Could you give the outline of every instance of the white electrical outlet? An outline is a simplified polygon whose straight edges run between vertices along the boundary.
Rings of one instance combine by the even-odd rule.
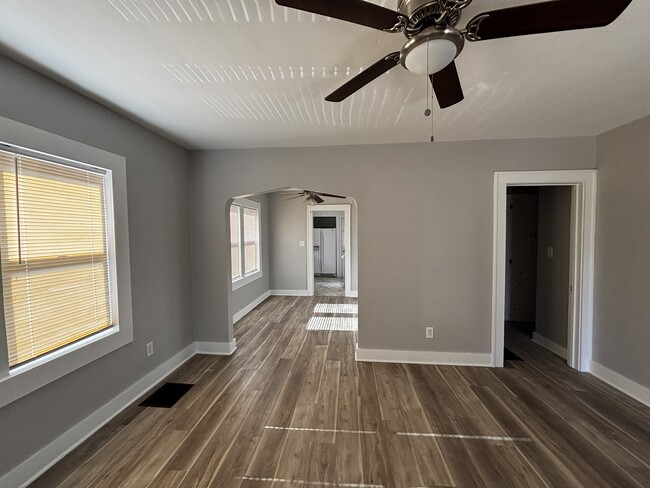
[[[425,330],[425,337],[428,339],[433,339],[434,335],[434,328],[432,327],[426,327]]]
[[[153,342],[150,342],[146,344],[146,351],[147,357],[153,355],[154,351],[153,346]]]
[[[299,241],[298,243],[299,247],[305,247],[305,241]]]
[[[554,248],[552,247],[547,247],[547,257],[549,258],[553,258],[554,256]]]

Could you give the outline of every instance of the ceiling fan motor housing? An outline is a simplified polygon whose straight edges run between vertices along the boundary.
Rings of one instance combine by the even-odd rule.
[[[453,27],[457,25],[461,17],[461,10],[471,3],[472,0],[398,0],[397,11],[409,19],[404,32],[407,37],[411,37],[427,27],[435,26],[440,27]]]

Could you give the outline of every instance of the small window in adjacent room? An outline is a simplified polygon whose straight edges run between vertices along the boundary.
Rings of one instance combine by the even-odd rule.
[[[75,163],[66,164],[0,150],[0,254],[1,280],[8,367],[15,368],[115,326],[117,312],[111,248],[112,233],[112,203],[109,172],[92,166]]]
[[[233,288],[234,290],[256,279],[261,276],[260,249],[260,205],[256,202],[240,199],[230,206],[231,260]]]
[[[258,254],[259,232],[259,210],[245,207],[243,209],[243,216],[244,256],[244,271],[245,275],[259,271]]]
[[[231,257],[232,279],[235,280],[241,277],[241,271],[240,234],[241,234],[240,223],[240,207],[237,205],[232,205],[230,209],[230,222],[231,244]]]

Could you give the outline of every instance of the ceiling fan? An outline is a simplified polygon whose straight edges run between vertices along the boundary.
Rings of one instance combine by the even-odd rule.
[[[471,19],[464,29],[457,28],[462,12],[473,0],[398,0],[397,12],[362,0],[276,0],[277,4],[358,24],[392,33],[402,32],[408,39],[400,51],[390,53],[327,96],[325,100],[339,103],[379,76],[400,64],[410,72],[429,76],[440,108],[447,108],[463,100],[463,92],[454,60],[461,53],[466,39],[471,42],[525,35],[605,26],[611,23],[625,10],[632,0],[554,0],[484,12]]]
[[[312,203],[320,204],[325,201],[323,197],[337,198],[341,199],[345,199],[347,197],[334,194],[319,192],[314,191],[305,189],[306,190],[297,190],[294,192],[284,192],[284,194],[293,195],[291,198],[287,198],[286,200],[291,200],[299,198],[306,198],[304,203],[308,204]]]

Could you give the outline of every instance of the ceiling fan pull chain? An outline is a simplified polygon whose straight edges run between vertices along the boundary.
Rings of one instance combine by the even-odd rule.
[[[425,117],[429,117],[431,114],[431,109],[429,105],[429,89],[430,83],[427,77],[426,84],[426,102],[427,106],[425,111],[424,112]],[[429,69],[429,46],[427,43],[427,73]]]
[[[431,114],[431,135],[430,142],[433,143],[434,141],[434,116],[433,112],[434,106],[434,101],[433,99],[434,95],[433,84],[431,87],[430,99],[432,111]],[[427,64],[428,64],[429,56],[427,51]],[[429,44],[427,44],[427,50],[428,52],[429,48]],[[427,68],[427,72],[429,71]]]
[[[427,117],[431,116],[431,133],[430,142],[434,142],[434,137],[433,133],[434,129],[434,118],[432,110],[434,106],[433,95],[434,95],[432,85],[430,94],[429,92],[429,88],[431,84],[427,76],[426,83],[426,92],[427,108],[424,114]],[[427,74],[429,71],[429,45],[427,42]],[[431,102],[431,105],[428,103]]]
[[[431,133],[430,142],[434,143],[433,142],[435,141],[434,134],[434,115],[432,110],[431,117]],[[432,90],[431,97],[431,104],[432,108],[434,107],[433,103],[433,92]]]

